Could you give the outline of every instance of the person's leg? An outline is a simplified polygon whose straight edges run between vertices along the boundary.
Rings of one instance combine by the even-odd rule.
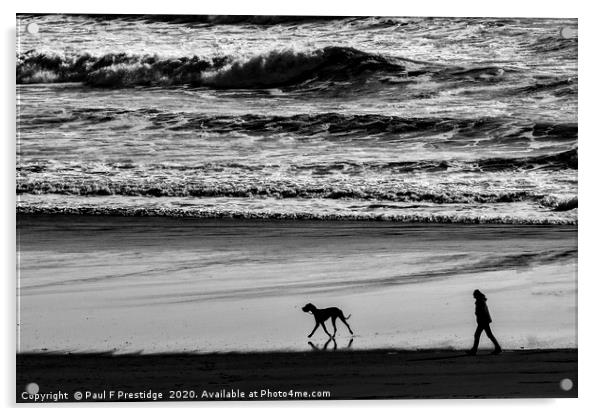
[[[478,347],[481,334],[483,330],[483,328],[479,325],[478,325],[474,335],[474,343],[472,348],[470,351],[471,354],[476,354]]]
[[[493,334],[489,325],[486,325],[484,328],[486,334],[490,340],[491,340],[495,347],[495,351],[493,351],[497,353],[501,352],[501,347]]]

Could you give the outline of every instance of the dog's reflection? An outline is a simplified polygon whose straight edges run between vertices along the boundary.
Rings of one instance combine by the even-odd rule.
[[[330,337],[326,343],[320,348],[319,345],[317,346],[309,340],[308,345],[315,351],[326,351],[331,343],[334,345],[331,349],[333,351],[337,350],[338,346],[338,345],[335,338],[334,337]],[[353,338],[350,338],[348,343],[345,349],[350,349],[352,345],[353,341]]]

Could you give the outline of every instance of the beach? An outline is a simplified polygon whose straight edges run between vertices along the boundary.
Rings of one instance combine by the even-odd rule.
[[[332,399],[480,397],[576,397],[577,391],[578,73],[578,19],[423,17],[218,16],[18,14],[16,56],[17,134],[16,142],[17,248],[17,401],[25,383],[39,383],[40,392],[121,389],[271,389],[332,390]],[[354,334],[340,322],[334,340],[320,328],[309,338],[319,316],[302,311],[308,302],[319,308],[340,308]],[[477,309],[481,331],[488,321],[504,352],[493,356],[490,339],[483,335],[477,357],[466,356],[477,328]],[[563,379],[573,380],[573,389],[559,389]]]
[[[309,301],[320,307],[337,306],[351,316],[349,322],[355,333],[353,349],[396,348],[469,348],[476,325],[472,291],[477,288],[488,295],[494,330],[503,347],[510,349],[576,348],[576,260],[576,227],[567,226],[530,226],[447,224],[407,224],[391,222],[331,221],[259,221],[228,219],[213,220],[148,217],[58,216],[19,216],[19,352],[92,352],[145,353],[309,350],[307,336],[313,327],[313,318],[299,309]],[[345,327],[339,324],[339,344],[346,344],[350,338]],[[311,340],[322,344],[329,338],[319,329]],[[484,349],[489,347],[488,340],[482,339]]]

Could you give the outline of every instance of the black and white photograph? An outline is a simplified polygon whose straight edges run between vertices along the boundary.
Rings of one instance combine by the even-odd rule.
[[[16,15],[16,403],[170,401],[301,401],[490,398],[576,398],[578,394],[577,290],[578,230],[578,19],[574,17],[460,17],[398,16],[20,13]]]

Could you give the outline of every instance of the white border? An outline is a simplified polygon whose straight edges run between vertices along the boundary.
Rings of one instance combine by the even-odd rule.
[[[573,17],[579,18],[579,193],[580,201],[579,256],[579,399],[549,400],[513,400],[365,401],[249,403],[124,404],[104,404],[85,408],[87,413],[125,412],[130,408],[143,406],[147,414],[164,414],[165,407],[194,412],[244,412],[251,415],[280,414],[284,411],[292,415],[312,413],[330,413],[340,409],[352,416],[374,409],[381,413],[419,413],[454,415],[505,415],[510,412],[544,412],[548,415],[589,414],[601,407],[597,400],[601,368],[600,303],[602,274],[597,260],[600,256],[602,234],[599,226],[602,209],[601,193],[602,167],[600,102],[602,95],[600,88],[601,71],[600,48],[602,17],[594,2],[543,1],[507,0],[497,2],[428,0],[399,2],[374,0],[366,2],[307,0],[292,3],[279,0],[239,0],[160,2],[126,2],[122,0],[104,0],[99,2],[26,0],[14,3],[5,1],[2,6],[3,33],[2,96],[2,124],[5,133],[2,138],[2,197],[1,214],[3,235],[2,244],[2,275],[4,302],[2,372],[0,388],[3,405],[14,412],[15,382],[15,324],[16,319],[15,280],[15,71],[15,12],[140,13],[181,14],[291,14],[413,16]],[[75,411],[81,414],[83,405],[44,405],[44,411],[53,414]],[[28,413],[33,406],[27,406]]]
[[[126,2],[119,0],[104,0],[100,2],[83,2],[74,0],[38,1],[27,0],[19,2],[16,8],[22,13],[124,13],[143,14],[147,13],[166,14],[221,14],[258,15],[262,14],[307,15],[380,16],[451,16],[474,17],[492,16],[499,17],[578,17],[580,10],[575,1],[571,3],[554,0],[543,2],[520,0],[507,0],[486,4],[482,1],[474,0],[458,0],[454,1],[434,0],[425,0],[410,2],[396,2],[381,0],[362,1],[328,0],[305,0],[293,2],[286,2],[279,0],[224,0],[205,2],[200,1],[144,2]]]

